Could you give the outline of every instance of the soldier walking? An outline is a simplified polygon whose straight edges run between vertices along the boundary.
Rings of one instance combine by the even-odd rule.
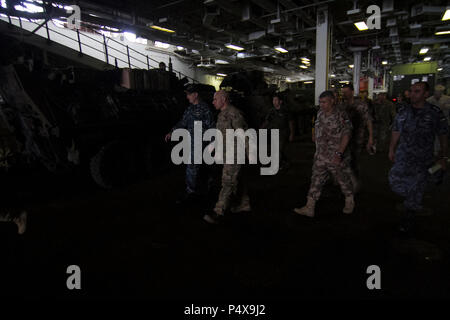
[[[250,200],[247,191],[247,187],[244,175],[244,164],[237,164],[237,147],[232,150],[227,150],[224,147],[223,159],[227,159],[226,153],[230,152],[234,152],[234,164],[230,164],[224,163],[222,173],[222,187],[216,204],[212,213],[204,215],[204,220],[211,224],[215,224],[219,223],[227,211],[236,212],[240,212],[251,211]],[[230,104],[228,92],[221,90],[214,94],[214,98],[213,103],[216,109],[220,111],[217,121],[217,129],[221,131],[224,141],[223,145],[226,146],[226,129],[242,129],[245,131],[248,127],[243,115],[240,110]]]
[[[367,104],[360,99],[354,96],[354,90],[353,85],[349,84],[344,85],[342,90],[344,99],[343,103],[339,108],[347,113],[353,126],[353,134],[350,143],[351,155],[352,181],[354,192],[358,191],[360,184],[360,170],[359,165],[361,152],[364,148],[366,127],[367,127],[369,136],[366,146],[366,148],[370,153],[373,146],[373,119],[369,111]]]
[[[320,109],[317,115],[313,139],[316,145],[316,149],[312,171],[311,183],[307,199],[307,203],[305,207],[293,209],[296,213],[310,217],[314,217],[315,213],[315,203],[320,197],[322,189],[331,174],[340,186],[341,190],[345,197],[345,205],[343,212],[350,215],[354,209],[353,186],[352,188],[350,161],[350,151],[348,147],[352,131],[352,125],[347,114],[336,107],[334,95],[332,91],[325,91],[320,95],[319,100]]]
[[[189,85],[185,90],[187,98],[190,104],[184,113],[182,118],[165,137],[166,142],[170,140],[173,131],[180,128],[187,129],[192,137],[194,136],[194,121],[201,121],[202,125],[202,132],[214,127],[214,116],[208,105],[202,101],[199,95],[199,88],[195,85]],[[194,143],[192,138],[191,143],[190,164],[187,164],[186,171],[186,189],[184,195],[176,202],[181,203],[194,200],[200,196],[207,193],[207,182],[208,176],[201,164],[194,164]]]
[[[391,131],[391,127],[396,115],[396,111],[395,107],[393,103],[386,99],[386,93],[382,92],[375,101],[376,127],[377,137],[376,142],[377,150],[381,152],[387,152],[389,146],[389,142]]]
[[[411,86],[410,97],[411,103],[401,108],[395,118],[389,152],[389,158],[394,164],[389,173],[389,181],[392,191],[405,198],[404,204],[405,212],[400,225],[399,231],[403,233],[409,233],[413,227],[415,214],[422,209],[422,201],[429,175],[428,170],[433,164],[433,150],[435,136],[439,138],[441,147],[439,155],[439,161],[443,169],[446,170],[448,158],[448,147],[447,138],[449,130],[446,117],[440,108],[425,102],[430,90],[427,82],[419,82]]]

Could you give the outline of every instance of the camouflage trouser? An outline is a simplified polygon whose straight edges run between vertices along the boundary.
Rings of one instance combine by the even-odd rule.
[[[351,177],[352,174],[350,166],[347,160],[342,161],[341,165],[334,165],[329,162],[326,162],[322,160],[315,160],[313,165],[312,172],[311,185],[309,190],[308,197],[310,197],[317,201],[320,197],[322,189],[325,184],[328,181],[330,173],[339,185],[341,189],[343,194],[347,197],[353,195],[353,187]]]
[[[214,210],[218,214],[223,214],[233,205],[239,206],[249,204],[249,197],[247,191],[247,187],[245,179],[243,175],[243,171],[244,169],[243,165],[237,164],[224,164],[222,174],[222,188],[220,192],[219,197]]]

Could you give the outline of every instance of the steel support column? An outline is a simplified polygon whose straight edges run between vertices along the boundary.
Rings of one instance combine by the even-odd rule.
[[[358,96],[360,91],[360,80],[361,60],[361,51],[356,51],[358,52],[354,52],[354,61],[353,76],[353,80],[354,92],[355,96]]]
[[[318,104],[319,97],[322,92],[328,89],[328,81],[329,59],[330,49],[329,45],[330,41],[330,29],[328,9],[327,7],[322,7],[317,10],[316,46],[315,74],[315,103]]]

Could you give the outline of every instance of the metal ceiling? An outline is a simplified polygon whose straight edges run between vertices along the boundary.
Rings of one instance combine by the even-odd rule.
[[[228,60],[228,65],[217,65],[212,71],[226,71],[232,69],[266,69],[285,76],[295,73],[313,74],[314,64],[316,9],[327,5],[332,19],[331,72],[343,76],[352,72],[347,66],[352,63],[352,47],[363,47],[367,49],[365,64],[369,55],[372,60],[388,60],[387,68],[394,64],[422,61],[424,57],[418,53],[422,47],[429,47],[427,55],[444,68],[443,73],[450,75],[449,62],[450,54],[449,49],[450,35],[434,35],[438,28],[450,28],[449,21],[440,21],[449,3],[445,1],[400,1],[386,0],[382,1],[284,0],[206,0],[202,1],[194,0],[160,1],[128,0],[109,1],[103,0],[82,0],[75,3],[81,7],[83,22],[90,23],[90,26],[109,26],[120,30],[133,32],[137,35],[148,39],[161,41],[188,48],[177,53],[192,59],[192,64],[199,64],[200,60],[211,61],[210,66],[214,66],[214,59]],[[377,30],[358,31],[353,22],[368,19],[367,7],[375,4],[381,8],[381,29]],[[299,69],[300,58],[305,56],[311,59],[311,65],[307,70]],[[167,33],[148,28],[152,23],[172,29],[175,33]],[[246,49],[240,53],[226,48],[225,44],[230,42],[241,46]],[[290,52],[284,54],[273,50],[278,44]],[[53,10],[51,14],[53,18],[65,16],[61,11]],[[11,0],[3,0],[10,4],[9,8],[23,1]],[[75,2],[64,1],[49,1],[69,5]]]

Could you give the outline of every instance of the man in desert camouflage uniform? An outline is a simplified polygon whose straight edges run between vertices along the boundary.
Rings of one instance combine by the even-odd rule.
[[[352,138],[350,142],[351,158],[351,167],[353,172],[352,177],[353,186],[355,192],[358,188],[359,184],[359,158],[365,143],[365,130],[367,126],[369,135],[366,147],[369,152],[373,146],[373,125],[372,123],[373,119],[369,112],[368,105],[360,99],[354,96],[354,92],[353,85],[349,84],[344,85],[342,90],[343,96],[343,103],[338,108],[348,113],[347,114],[352,124],[353,130]]]
[[[381,152],[388,151],[390,135],[391,135],[391,126],[395,118],[396,114],[396,109],[393,103],[386,99],[386,93],[382,92],[383,93],[379,93],[378,98],[374,101],[376,120],[376,134],[377,138],[376,140],[377,150]]]
[[[213,209],[214,213],[205,215],[203,220],[213,224],[219,223],[221,219],[228,210],[232,212],[242,212],[251,210],[249,197],[247,193],[247,189],[246,182],[243,175],[244,168],[244,164],[237,164],[237,153],[235,147],[234,154],[234,164],[228,164],[224,162],[222,176],[222,187],[215,208]],[[245,131],[248,127],[241,111],[230,104],[228,94],[225,90],[220,90],[214,94],[214,98],[213,103],[216,109],[220,111],[217,120],[217,129],[221,131],[224,139],[224,150],[223,157],[224,161],[227,159],[226,153],[231,151],[226,149],[226,129],[242,129]],[[248,147],[245,152],[248,153]]]
[[[316,145],[316,149],[312,171],[311,185],[308,194],[306,207],[293,209],[296,213],[310,217],[314,217],[315,202],[319,199],[323,187],[331,174],[340,186],[342,192],[345,196],[345,206],[342,212],[349,214],[353,212],[354,206],[353,190],[351,178],[350,157],[350,151],[347,147],[351,137],[352,125],[346,113],[340,110],[336,107],[334,95],[332,91],[325,91],[320,95],[319,100],[320,109],[317,115],[313,139]]]

